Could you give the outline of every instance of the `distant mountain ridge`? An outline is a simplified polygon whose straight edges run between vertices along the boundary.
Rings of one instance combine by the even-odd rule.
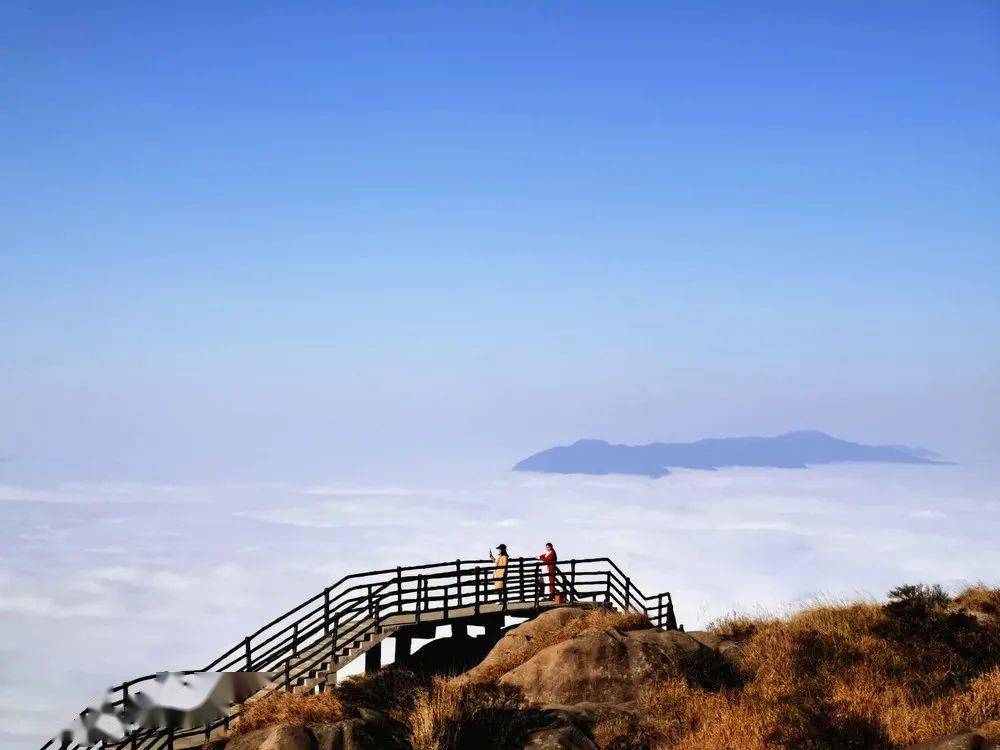
[[[657,478],[667,475],[670,467],[709,470],[731,467],[805,468],[811,465],[847,462],[872,462],[918,464],[937,464],[938,454],[926,449],[899,445],[872,446],[846,441],[815,430],[800,430],[773,437],[740,437],[703,439],[692,443],[656,443],[634,446],[609,443],[603,440],[585,439],[568,446],[554,447],[532,455],[514,466],[512,470],[568,474],[630,474]]]

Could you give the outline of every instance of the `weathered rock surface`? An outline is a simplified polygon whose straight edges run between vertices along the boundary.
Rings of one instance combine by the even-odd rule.
[[[331,724],[312,726],[312,731],[317,741],[316,750],[403,750],[409,748],[408,731],[406,726],[380,712],[364,708],[358,708],[359,716]]]
[[[306,727],[289,724],[281,724],[267,727],[238,736],[230,740],[225,746],[227,750],[315,750],[315,737]]]
[[[544,730],[533,735],[530,741],[524,746],[524,750],[599,750],[597,745],[580,729],[572,725]]]
[[[926,742],[911,746],[910,750],[994,750],[998,746],[986,740],[980,733],[968,730],[964,730],[956,733],[937,738]]]
[[[571,724],[584,729],[592,730],[595,725],[603,721],[610,721],[618,719],[632,720],[637,716],[639,709],[636,703],[625,703],[621,704],[609,703],[582,702],[575,704],[551,704],[542,707],[546,710],[552,712],[558,719],[560,724]]]
[[[474,681],[493,670],[496,664],[506,661],[512,654],[520,651],[543,631],[558,629],[586,614],[587,610],[576,607],[559,607],[542,613],[537,617],[507,631],[478,666],[470,670],[459,678],[463,680]]]
[[[740,646],[735,640],[706,631],[688,631],[688,635],[702,645],[717,652],[725,658],[733,667],[739,668],[742,663],[742,651]]]
[[[615,630],[588,629],[571,639],[546,648],[518,667],[507,673],[500,679],[501,683],[519,687],[529,701],[545,704],[577,704],[583,702],[622,704],[635,700],[640,687],[644,684],[678,675],[681,655],[707,648],[687,634],[676,631],[642,630],[625,633]]]
[[[225,750],[408,750],[410,746],[406,726],[377,711],[360,707],[356,716],[332,723],[304,726],[285,724],[268,727],[235,737],[224,745]]]

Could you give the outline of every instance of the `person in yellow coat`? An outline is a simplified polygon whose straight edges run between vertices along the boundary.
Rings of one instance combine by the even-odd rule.
[[[490,560],[495,564],[494,575],[495,583],[494,585],[497,590],[502,592],[505,587],[506,572],[509,559],[507,548],[505,544],[499,544],[496,548],[499,554],[495,557],[490,552]]]

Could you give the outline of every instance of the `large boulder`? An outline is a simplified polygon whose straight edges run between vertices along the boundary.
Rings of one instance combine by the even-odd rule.
[[[499,682],[520,688],[528,700],[542,704],[574,704],[585,702],[622,704],[635,700],[639,690],[644,684],[679,675],[683,656],[707,648],[683,632],[651,629],[627,632],[596,629],[587,629],[575,637],[543,649],[526,662],[502,676]]]
[[[507,631],[479,664],[458,678],[463,681],[476,681],[494,670],[496,665],[505,663],[515,654],[523,652],[530,644],[543,633],[558,630],[587,613],[586,609],[575,607],[559,607],[546,611],[534,618]]]
[[[225,746],[226,750],[316,750],[315,736],[306,727],[290,724],[279,724],[274,726],[262,728],[231,739]]]
[[[316,739],[316,750],[409,750],[408,728],[403,724],[375,710],[364,708],[357,708],[359,716],[329,724],[317,725],[310,727]]]
[[[360,707],[354,716],[335,722],[305,726],[290,724],[281,724],[256,730],[230,739],[224,746],[226,750],[410,750],[407,726],[377,711]]]

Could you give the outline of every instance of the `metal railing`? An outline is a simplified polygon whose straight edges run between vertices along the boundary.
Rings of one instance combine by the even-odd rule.
[[[495,566],[491,560],[456,561],[386,569],[348,575],[252,633],[200,670],[185,670],[185,674],[212,671],[270,672],[276,677],[264,691],[293,689],[311,679],[312,687],[323,688],[328,680],[335,681],[335,671],[362,653],[367,640],[407,625],[419,624],[432,612],[436,624],[486,613],[535,610],[561,603],[590,602],[622,610],[633,610],[647,615],[654,626],[669,629],[677,628],[670,592],[648,596],[609,558],[570,559],[553,566],[534,558],[509,558],[502,580],[495,577]],[[185,730],[135,729],[120,743],[100,743],[99,747],[118,750],[172,750],[175,740],[200,736],[208,738],[213,730],[227,726],[239,714],[235,713],[201,728]],[[108,708],[124,715],[130,706],[130,696],[158,677],[152,674],[130,680],[111,688]],[[40,750],[80,750],[86,746],[53,738]]]

